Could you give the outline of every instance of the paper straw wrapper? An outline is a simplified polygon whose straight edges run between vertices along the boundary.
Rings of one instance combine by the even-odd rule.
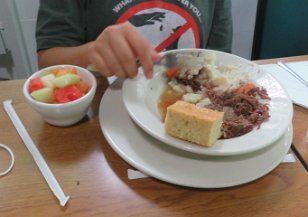
[[[149,177],[145,174],[144,174],[141,172],[137,170],[128,169],[127,172],[128,177],[130,180],[144,178]]]
[[[23,141],[26,146],[30,152],[35,162],[39,168],[42,174],[49,186],[52,191],[59,201],[61,206],[65,206],[65,205],[69,199],[69,196],[66,196],[60,186],[46,162],[42,156],[26,130],[18,116],[15,111],[12,105],[12,100],[7,100],[3,102],[4,108],[14,125],[16,129]]]

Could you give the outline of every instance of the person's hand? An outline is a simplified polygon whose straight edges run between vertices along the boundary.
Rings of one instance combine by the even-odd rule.
[[[138,66],[137,59],[140,63],[147,78],[151,78],[153,73],[153,60],[159,59],[159,55],[130,23],[124,23],[107,27],[91,45],[89,48],[88,56],[89,60],[100,73],[105,76],[110,76],[114,75],[123,78],[133,78],[137,73]]]

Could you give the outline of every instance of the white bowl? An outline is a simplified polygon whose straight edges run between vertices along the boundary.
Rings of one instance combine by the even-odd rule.
[[[92,73],[86,69],[77,66],[69,65],[57,65],[49,67],[40,70],[36,72],[29,77],[24,84],[23,89],[23,93],[25,97],[34,109],[35,110],[42,115],[43,119],[48,123],[52,125],[61,127],[73,125],[79,121],[85,116],[89,106],[92,101],[96,91],[97,84],[96,79]],[[85,95],[78,99],[74,101],[62,104],[50,104],[37,101],[33,99],[30,95],[28,90],[29,82],[31,79],[42,76],[48,73],[48,70],[58,68],[62,68],[65,67],[75,67],[80,78],[89,85],[89,91]]]

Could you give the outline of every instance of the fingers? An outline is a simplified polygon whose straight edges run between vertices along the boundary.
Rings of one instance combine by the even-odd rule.
[[[154,61],[158,61],[161,57],[162,59],[162,55],[157,52],[153,49],[153,50],[151,54],[152,60]]]
[[[137,73],[138,68],[135,55],[133,51],[125,39],[126,38],[121,37],[116,40],[112,40],[110,43],[110,47],[111,46],[113,51],[114,51],[115,56],[118,60],[121,65],[126,77],[133,78]],[[122,49],[117,49],[119,47]]]
[[[125,30],[125,34],[126,39],[129,44],[135,55],[139,60],[144,72],[144,74],[147,78],[151,78],[153,74],[153,61],[152,57],[156,55],[156,52],[150,45],[137,31],[134,27],[129,24]],[[135,34],[130,34],[133,33]]]
[[[108,74],[115,75],[118,77],[122,78],[126,78],[126,72],[122,65],[116,56],[109,44],[108,44],[104,46],[104,49],[100,49],[99,51],[100,55],[104,60],[106,64],[108,72]]]
[[[91,62],[94,66],[95,70],[96,70],[106,77],[112,76],[113,75],[106,64],[104,60],[98,53],[94,53],[92,52],[91,56],[89,56],[90,63]]]
[[[132,25],[129,22],[121,24],[107,27],[90,47],[88,54],[89,61],[95,66],[97,70],[105,76],[115,75],[122,78],[130,77],[130,78],[134,77],[137,73],[138,68],[136,60],[139,59],[145,75],[148,78],[152,77],[153,65],[153,60],[159,57],[157,53]]]
[[[126,76],[125,70],[122,67],[110,45],[110,34],[111,34],[108,29],[107,31],[102,33],[90,47],[89,49],[88,56],[89,60],[102,75],[106,76],[110,76],[115,75],[122,78],[125,78]]]

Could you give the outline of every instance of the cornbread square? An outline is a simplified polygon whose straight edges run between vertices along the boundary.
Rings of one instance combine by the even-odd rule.
[[[167,112],[165,122],[165,126],[166,132],[172,136],[191,142],[195,143],[200,145],[209,147],[213,145],[221,135],[221,127],[223,120],[224,112],[221,112],[196,106],[196,105],[182,101],[178,101],[167,108]]]

